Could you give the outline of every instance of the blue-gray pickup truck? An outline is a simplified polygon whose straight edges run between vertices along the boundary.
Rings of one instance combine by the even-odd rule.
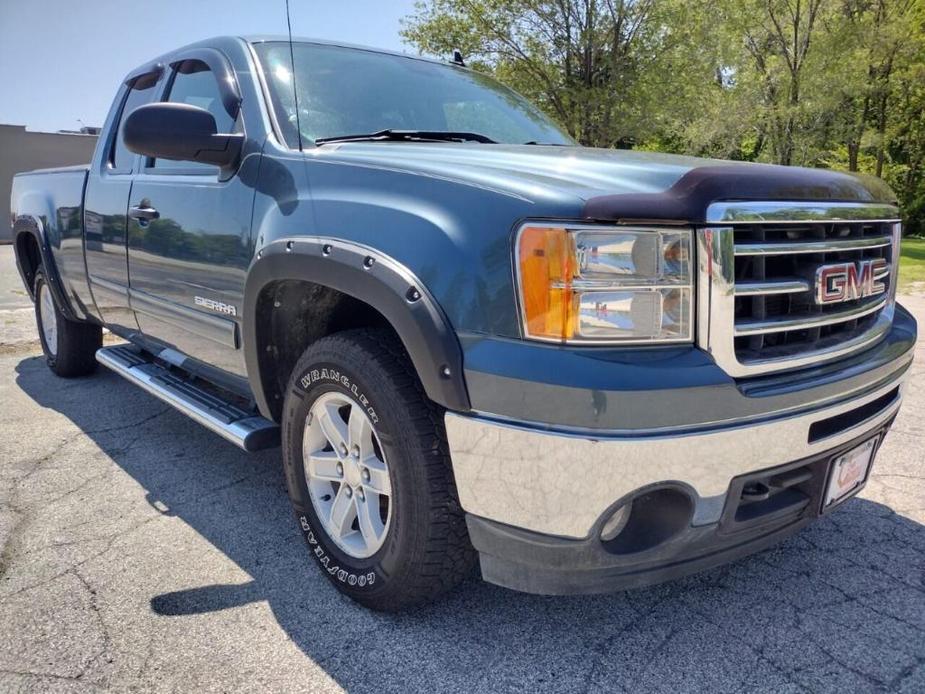
[[[224,37],[180,48],[130,72],[120,86],[89,166],[22,173],[12,186],[13,231],[18,269],[35,302],[38,329],[48,366],[61,377],[84,376],[101,363],[245,450],[280,446],[289,495],[311,556],[339,590],[373,609],[397,610],[449,590],[478,566],[485,581],[540,594],[592,593],[643,585],[711,567],[770,546],[859,492],[900,405],[916,336],[915,320],[895,300],[901,224],[894,194],[879,180],[846,173],[580,147],[526,99],[464,65],[310,40]],[[103,348],[103,328],[125,340]]]

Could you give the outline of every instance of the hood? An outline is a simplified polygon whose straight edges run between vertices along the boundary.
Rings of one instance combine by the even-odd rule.
[[[639,151],[575,147],[447,143],[365,142],[328,145],[307,151],[305,156],[438,178],[480,187],[538,202],[568,197],[582,201],[586,218],[594,220],[652,220],[703,221],[709,204],[719,201],[768,200],[895,203],[895,196],[881,179],[834,171],[727,161]]]

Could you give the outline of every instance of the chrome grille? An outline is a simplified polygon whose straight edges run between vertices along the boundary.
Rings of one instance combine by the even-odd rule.
[[[815,272],[820,266],[835,263],[881,258],[892,264],[892,229],[890,223],[818,223],[803,225],[752,224],[734,227],[735,281],[734,335],[736,356],[743,363],[774,357],[781,357],[852,338],[869,330],[886,304],[891,282],[890,266],[876,278],[886,284],[886,293],[829,305],[817,304],[815,294]]]
[[[899,234],[896,208],[880,206],[871,209],[858,205],[831,205],[824,208],[806,204],[738,203],[728,225],[700,230],[701,269],[700,310],[708,315],[700,320],[700,340],[734,377],[807,366],[863,349],[881,336],[892,322],[894,287],[894,252]],[[874,277],[886,287],[884,293],[821,306],[816,299],[816,270],[822,265],[883,259]],[[747,216],[749,206],[761,207],[760,215]]]

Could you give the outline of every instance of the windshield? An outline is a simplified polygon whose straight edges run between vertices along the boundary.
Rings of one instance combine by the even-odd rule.
[[[297,121],[301,129],[303,145],[318,139],[373,133],[385,130],[415,130],[477,133],[499,143],[574,144],[557,126],[525,99],[487,76],[454,66],[366,50],[297,42],[293,44],[294,62],[290,61],[289,45],[285,42],[267,42],[254,45],[266,76],[272,102],[283,135],[289,147],[298,148]],[[297,120],[292,87],[293,63],[299,112]]]

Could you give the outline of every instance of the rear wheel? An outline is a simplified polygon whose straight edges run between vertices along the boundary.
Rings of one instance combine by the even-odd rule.
[[[34,289],[36,318],[40,340],[49,367],[57,376],[68,377],[82,376],[93,372],[96,368],[95,353],[102,345],[102,329],[99,325],[68,320],[61,312],[48,285],[47,278],[44,270],[40,268],[35,274]]]
[[[283,418],[283,453],[291,501],[314,560],[339,590],[369,608],[392,611],[435,598],[471,573],[475,558],[456,493],[440,408],[429,401],[403,349],[388,332],[356,329],[321,339],[308,348],[297,364],[287,389]]]

